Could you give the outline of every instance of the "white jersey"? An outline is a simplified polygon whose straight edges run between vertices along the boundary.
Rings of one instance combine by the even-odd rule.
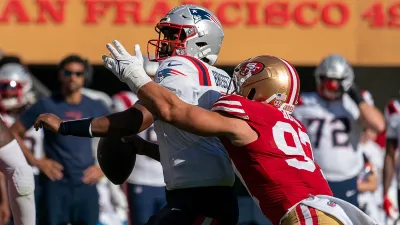
[[[99,205],[100,209],[99,218],[99,222],[103,225],[122,225],[127,224],[128,218],[128,203],[125,195],[120,186],[112,184],[107,178],[103,177],[97,184],[97,188],[99,195]]]
[[[375,165],[379,164],[377,165],[383,166],[383,156],[381,148],[375,142],[371,140],[367,140],[364,144],[360,144],[360,148],[363,152],[367,161],[365,162],[365,166],[363,170],[368,166],[378,178],[378,189],[374,191],[359,192],[358,197],[358,204],[360,208],[368,215],[372,218],[377,221],[383,221],[384,217],[384,213],[382,209],[383,198],[382,197],[383,195],[381,182],[380,180],[382,169],[380,169],[380,173]],[[361,171],[359,178],[359,183],[364,181],[361,179],[365,179],[366,171]],[[376,149],[380,152],[375,152]]]
[[[363,167],[363,159],[362,152],[359,148],[359,144],[361,136],[362,128],[359,121],[360,113],[359,109],[355,102],[346,94],[341,99],[333,101],[327,101],[320,97],[318,93],[306,93],[301,95],[301,99],[300,104],[294,109],[294,116],[302,122],[306,127],[312,143],[314,158],[321,168],[328,181],[332,181],[337,182],[346,180],[357,176]]]
[[[386,138],[389,139],[395,139],[399,141],[400,141],[400,101],[398,100],[392,100],[385,108],[384,114],[387,123],[386,128]],[[397,168],[396,174],[397,176],[398,187],[400,184],[400,169],[399,160],[400,158],[398,157],[396,168]]]
[[[368,140],[364,143],[360,144],[360,148],[362,151],[366,156],[373,167],[376,171],[377,176],[379,185],[382,181],[383,173],[384,159],[385,153],[384,149],[375,142],[376,141],[370,140]]]
[[[127,180],[128,183],[140,185],[152,186],[157,187],[161,187],[165,186],[162,167],[159,162],[149,157],[142,155],[137,155],[135,164],[134,168],[132,172]],[[134,93],[126,91],[123,91],[116,94],[112,97],[113,103],[113,111],[118,112],[123,111],[129,108],[137,102],[138,100],[137,96]],[[138,135],[146,140],[153,142],[157,142],[157,137],[154,131],[154,127],[153,125],[148,128],[140,133]]]
[[[27,148],[32,151],[34,156],[36,159],[40,159],[44,157],[43,142],[44,134],[42,129],[36,131],[33,127],[26,131],[26,132],[23,138],[24,139],[24,143]],[[15,121],[15,118],[9,115],[5,114],[0,115],[2,119],[8,127],[11,127]],[[39,175],[40,171],[36,166],[31,167],[33,168],[34,175]]]
[[[217,137],[205,137],[197,136],[181,130],[167,123],[157,120],[155,122],[155,130],[157,135],[160,148],[160,156],[163,169],[165,182],[168,190],[193,187],[218,186],[232,186],[234,182],[235,177],[230,159],[225,149]],[[155,81],[173,92],[182,100],[190,104],[196,105],[205,109],[209,110],[222,93],[226,93],[230,82],[230,76],[224,71],[215,67],[206,64],[199,60],[192,57],[184,56],[173,56],[163,61],[156,73]]]

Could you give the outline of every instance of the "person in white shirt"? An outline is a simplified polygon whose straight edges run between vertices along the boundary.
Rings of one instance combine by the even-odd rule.
[[[383,173],[383,208],[387,216],[391,219],[396,219],[395,215],[398,215],[398,208],[394,205],[397,205],[391,199],[390,194],[390,189],[392,185],[392,181],[395,174],[397,175],[397,204],[398,206],[400,202],[400,190],[399,186],[400,182],[400,167],[398,163],[398,159],[399,155],[397,150],[400,136],[400,102],[397,98],[389,102],[385,107],[385,117],[387,122],[386,131],[386,150]]]
[[[127,190],[129,201],[129,207],[131,222],[136,225],[144,225],[152,215],[158,212],[166,204],[165,193],[165,186],[162,167],[159,161],[157,161],[145,155],[137,155],[136,158],[135,166],[131,174],[127,180],[128,185]],[[112,96],[113,105],[112,112],[122,112],[133,106],[138,100],[137,96],[133,93],[128,91],[122,91]],[[151,142],[157,142],[157,137],[154,131],[154,127],[153,125],[138,134],[138,135],[144,139]]]

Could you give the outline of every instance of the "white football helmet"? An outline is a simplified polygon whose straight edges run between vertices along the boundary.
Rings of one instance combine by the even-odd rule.
[[[29,103],[33,103],[35,100],[34,94],[32,91],[32,80],[31,76],[29,72],[25,67],[20,64],[16,63],[8,63],[0,67],[0,105],[3,110],[7,110],[14,109],[21,107]]]
[[[343,94],[346,91],[353,85],[355,76],[353,69],[348,62],[343,56],[336,54],[332,54],[323,59],[319,66],[315,69],[315,76],[317,88],[318,91],[321,96],[329,100],[334,100],[340,98]]]
[[[224,34],[221,23],[214,14],[207,9],[203,7],[195,5],[181,5],[169,11],[165,17],[156,25],[155,29],[159,36],[158,39],[153,39],[148,42],[148,53],[151,47],[154,47],[155,60],[162,60],[174,55],[185,55],[197,58],[211,65],[215,64],[218,57],[224,36]]]

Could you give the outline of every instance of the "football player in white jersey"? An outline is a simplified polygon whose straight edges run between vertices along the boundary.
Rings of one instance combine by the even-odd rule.
[[[4,173],[8,183],[8,189],[14,224],[19,225],[35,224],[35,198],[40,196],[40,187],[34,195],[34,192],[37,175],[34,180],[33,170],[36,176],[39,172],[37,168],[32,168],[27,162],[20,147],[6,126],[11,126],[15,119],[34,99],[34,95],[32,91],[32,81],[29,73],[22,64],[14,63],[6,63],[0,69],[0,105],[2,112],[0,126],[2,139],[0,151],[0,170]],[[43,153],[42,150],[42,132],[35,132],[32,130],[24,141],[31,147],[30,150],[34,151],[35,157],[41,158]]]
[[[381,182],[382,178],[383,170],[384,154],[384,150],[382,146],[380,146],[378,138],[381,138],[382,134],[378,134],[370,129],[365,129],[362,134],[359,147],[362,151],[364,155],[365,161],[364,171],[360,174],[370,174],[367,176],[363,176],[368,179],[361,180],[360,178],[358,183],[359,193],[358,200],[360,208],[364,208],[366,213],[380,224],[384,224],[384,220],[385,216],[384,212],[382,208],[383,200],[383,186]],[[370,92],[366,91],[363,91],[362,94],[367,103],[373,105],[374,101]]]
[[[398,205],[400,202],[400,190],[399,186],[400,182],[400,168],[398,164],[398,154],[395,153],[398,148],[398,143],[400,136],[400,100],[392,100],[385,108],[385,117],[387,122],[386,131],[386,151],[384,164],[383,175],[383,194],[384,198],[383,203],[383,207],[385,211],[388,216],[393,218],[394,214],[397,214],[397,210],[393,203],[388,195],[389,190],[391,185],[394,174],[397,174],[397,182],[398,192],[397,190]]]
[[[312,142],[315,160],[319,164],[323,171],[335,196],[353,204],[357,206],[357,178],[364,165],[362,152],[359,148],[361,134],[363,127],[371,129],[379,133],[383,131],[385,127],[385,123],[382,113],[373,106],[367,103],[363,97],[361,91],[354,82],[354,73],[352,68],[344,57],[334,54],[326,57],[316,69],[314,74],[316,79],[317,89],[317,93],[306,93],[302,94],[300,103],[294,112],[294,116],[302,122],[306,126]]]
[[[99,221],[97,225],[128,225],[128,204],[125,193],[124,193],[119,185],[114,184],[105,177],[102,177],[96,185],[99,193],[99,204],[100,208],[99,215]]]
[[[160,151],[152,157],[159,158],[162,165],[166,187],[167,206],[149,220],[148,224],[237,224],[238,212],[237,198],[233,192],[234,174],[229,156],[220,141],[214,137],[201,137],[185,132],[155,118],[155,125]],[[155,81],[161,85],[171,90],[180,98],[186,102],[209,110],[215,102],[229,87],[230,77],[226,72],[213,66],[217,60],[224,35],[221,24],[217,18],[208,10],[202,7],[193,5],[182,5],[171,10],[156,26],[156,30],[159,36],[157,40],[149,40],[149,46],[155,46],[155,60],[160,61],[160,66],[156,73]],[[40,115],[36,122],[36,127],[46,127],[56,132],[61,128],[67,127],[68,132],[60,132],[64,135],[75,135],[88,137],[114,135],[125,136],[137,133],[149,127],[154,121],[152,114],[140,104],[135,104],[135,106],[123,112],[110,115],[106,117],[76,121],[63,122],[53,115],[49,114]],[[102,56],[109,69],[124,69],[131,55],[119,52],[110,43],[107,46],[116,60]],[[112,43],[120,50],[124,49],[118,41]],[[140,52],[140,46],[135,46],[136,52]]]
[[[159,211],[166,204],[165,193],[165,186],[162,167],[159,162],[145,155],[137,155],[136,158],[135,166],[131,174],[127,180],[127,192],[129,200],[129,210],[132,223],[136,225],[144,225],[152,215]],[[128,91],[122,91],[112,96],[113,106],[113,112],[121,112],[126,110],[135,104],[138,100],[137,96],[133,93]],[[157,141],[157,137],[154,131],[154,127],[153,125],[138,134],[142,138],[153,143]]]

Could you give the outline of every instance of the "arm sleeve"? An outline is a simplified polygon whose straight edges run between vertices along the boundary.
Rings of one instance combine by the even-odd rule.
[[[19,119],[24,127],[28,130],[29,129],[32,127],[36,119],[40,114],[45,112],[42,101],[38,101],[38,102],[31,106],[19,116]]]

